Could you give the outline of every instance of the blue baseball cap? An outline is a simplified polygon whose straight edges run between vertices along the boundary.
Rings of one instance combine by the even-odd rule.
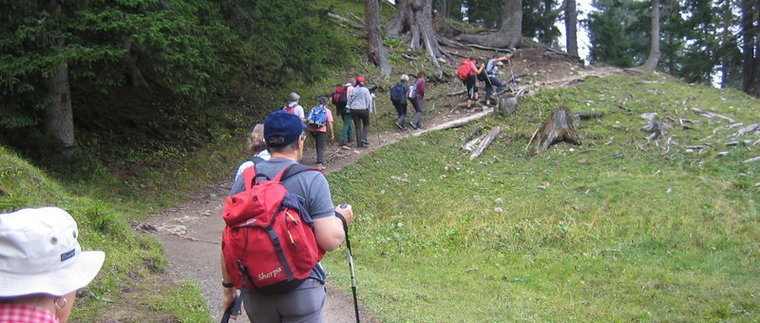
[[[271,137],[279,136],[283,137],[285,141],[282,146],[288,145],[299,139],[306,126],[300,119],[298,116],[289,113],[282,110],[278,110],[269,114],[264,121],[264,134],[265,140],[269,145]]]

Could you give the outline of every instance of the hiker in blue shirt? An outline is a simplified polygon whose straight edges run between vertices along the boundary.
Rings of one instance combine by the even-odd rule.
[[[499,57],[495,55],[490,59],[486,62],[485,71],[487,75],[487,81],[485,82],[486,96],[485,94],[486,104],[490,100],[493,93],[494,87],[496,88],[496,98],[504,91],[504,85],[502,81],[498,78],[498,73],[499,63],[503,61],[509,61],[513,55],[509,54]]]
[[[254,322],[321,322],[326,298],[325,280],[327,275],[319,262],[311,272],[310,276],[294,290],[274,295],[267,295],[245,285],[240,292],[240,297],[250,320]],[[320,171],[306,171],[285,179],[282,183],[288,192],[302,197],[305,210],[313,220],[315,238],[319,247],[328,252],[337,249],[345,239],[343,223],[335,214],[339,212],[350,226],[354,217],[351,207],[346,208],[334,207],[328,181]],[[266,178],[274,178],[286,167],[296,164],[302,158],[305,138],[305,125],[294,115],[279,111],[270,114],[264,121],[264,136],[272,159],[255,164],[255,172]],[[222,252],[220,261],[222,278],[223,298],[223,308],[229,307],[239,294],[232,282],[232,277],[228,270],[239,270],[235,268],[227,268],[225,256]],[[230,193],[237,194],[239,190]]]

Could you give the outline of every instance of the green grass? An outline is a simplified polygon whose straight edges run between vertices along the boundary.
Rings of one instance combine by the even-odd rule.
[[[106,254],[106,260],[99,274],[87,288],[87,297],[79,298],[72,319],[79,321],[90,321],[114,314],[107,308],[126,295],[139,299],[143,294],[130,294],[133,284],[155,276],[162,271],[166,263],[161,246],[154,238],[133,233],[129,225],[129,220],[135,218],[135,213],[127,212],[124,207],[93,198],[75,194],[44,172],[26,162],[4,147],[0,145],[0,212],[8,212],[29,207],[58,206],[68,211],[77,222],[80,232],[80,243],[85,250],[103,250]],[[168,311],[170,316],[185,322],[198,322],[192,319],[183,319],[196,312],[187,310],[200,307],[205,312],[203,301],[197,291],[187,289],[185,285],[176,286],[169,282],[154,283],[153,288],[166,290],[162,297],[154,297],[155,305],[143,313],[149,315],[160,308],[163,316]],[[176,298],[168,297],[168,295],[182,294],[182,302],[176,302]],[[156,289],[144,292],[151,295]],[[132,318],[134,313],[128,313],[127,318]]]
[[[758,121],[760,102],[736,92],[689,86],[650,75],[591,79],[574,89],[546,90],[524,101],[513,118],[492,118],[464,128],[431,133],[387,147],[330,176],[335,202],[351,202],[358,215],[352,234],[361,301],[383,322],[428,322],[451,321],[484,322],[519,321],[758,321],[760,278],[758,187],[760,166],[741,162],[758,154],[751,146],[725,147],[725,135],[738,129],[718,131],[716,138],[700,142],[726,121],[708,120],[689,111],[693,106],[712,110],[748,124]],[[523,150],[534,128],[560,104],[575,110],[595,110],[607,113],[602,119],[581,122],[578,128],[583,146],[558,145],[533,157]],[[646,122],[637,115],[656,111],[662,119],[668,116],[699,120],[693,131],[676,129],[669,133],[677,143],[666,149],[666,138],[649,144],[640,128]],[[468,162],[466,153],[457,148],[472,129],[500,124],[505,133],[478,159]],[[326,263],[338,285],[349,286],[346,262],[340,252],[329,255]],[[701,153],[687,151],[685,145],[715,143]],[[759,140],[758,135],[747,135],[741,139]],[[728,156],[717,156],[718,151],[728,151]]]

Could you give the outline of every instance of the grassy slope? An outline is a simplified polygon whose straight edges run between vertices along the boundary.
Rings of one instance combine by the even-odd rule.
[[[8,212],[25,207],[58,206],[70,212],[77,222],[81,232],[80,241],[83,249],[102,250],[106,252],[106,260],[101,271],[85,293],[77,299],[77,309],[73,312],[72,321],[92,321],[97,318],[119,317],[119,313],[105,310],[114,304],[129,304],[134,308],[144,308],[144,312],[131,312],[123,316],[136,322],[160,318],[190,322],[195,322],[206,317],[203,301],[192,286],[183,285],[177,286],[155,279],[155,275],[162,270],[165,262],[160,245],[152,238],[134,234],[129,227],[128,220],[136,216],[121,210],[115,205],[100,200],[74,195],[58,182],[0,145],[0,212]],[[146,289],[138,284],[147,280],[152,280],[151,286],[142,298],[133,299],[124,293],[138,289]],[[117,306],[123,311],[126,306]]]
[[[757,321],[760,308],[760,273],[758,203],[758,163],[747,164],[740,161],[757,155],[757,146],[724,147],[729,130],[717,131],[716,146],[701,154],[686,152],[684,146],[698,143],[726,121],[705,119],[688,111],[692,107],[714,110],[748,124],[758,121],[760,102],[735,91],[722,91],[667,81],[653,75],[640,77],[626,75],[590,80],[571,90],[546,90],[524,101],[513,118],[491,118],[464,128],[426,134],[383,149],[330,176],[336,201],[350,201],[359,212],[353,236],[361,299],[380,320],[389,322],[490,321],[595,321],[600,320]],[[576,148],[562,144],[533,157],[523,150],[532,131],[559,104],[575,110],[596,110],[608,113],[601,119],[585,122],[578,126],[584,145]],[[694,131],[673,130],[670,134],[677,143],[665,154],[664,139],[649,145],[639,128],[645,123],[638,115],[645,112],[699,120]],[[500,124],[505,132],[480,159],[470,162],[458,147],[473,128]],[[332,253],[327,262],[338,285],[348,286],[345,261],[338,253]],[[718,151],[729,151],[729,156],[717,157]],[[392,179],[393,175],[406,178],[409,182]],[[742,139],[758,140],[757,134]]]

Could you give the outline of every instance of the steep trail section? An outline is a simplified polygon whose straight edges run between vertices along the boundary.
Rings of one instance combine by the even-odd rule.
[[[162,211],[146,223],[160,230],[155,234],[163,243],[169,263],[168,277],[174,280],[188,280],[196,283],[203,295],[212,320],[216,322],[221,316],[221,277],[220,270],[221,236],[224,224],[221,218],[222,203],[229,192],[231,179],[223,182],[203,187],[184,201]],[[516,52],[515,65],[511,73],[532,81],[523,81],[519,88],[529,96],[540,89],[573,86],[588,77],[600,77],[623,72],[618,69],[608,68],[581,67],[568,62],[565,58],[554,55],[536,53],[530,50]],[[416,132],[410,130],[402,131],[395,130],[372,134],[370,138],[371,145],[364,149],[341,149],[336,142],[329,143],[326,152],[326,174],[339,170],[382,147],[396,142]],[[352,297],[327,282],[328,296],[325,313],[325,322],[355,322]],[[463,97],[447,98],[446,93],[463,88],[459,80],[453,81],[442,86],[432,87],[428,106],[451,107],[462,101]],[[425,126],[430,127],[479,112],[478,108],[470,110],[439,108],[437,114],[426,116]],[[311,164],[316,160],[313,142],[308,140],[302,163]],[[362,308],[361,319],[366,322],[374,321]]]

